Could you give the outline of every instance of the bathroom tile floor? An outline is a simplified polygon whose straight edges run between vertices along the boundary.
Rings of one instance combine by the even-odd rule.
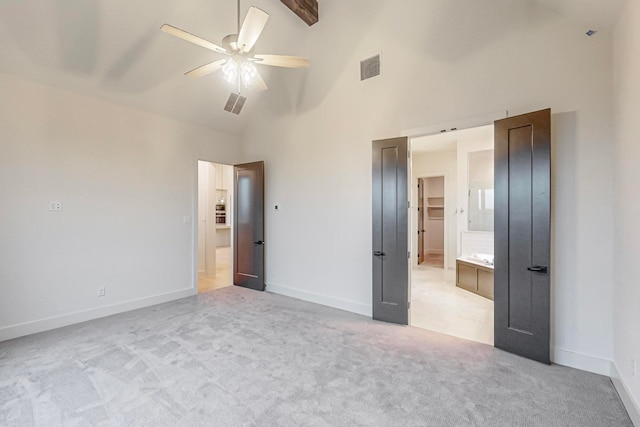
[[[216,250],[216,274],[213,276],[200,276],[198,280],[198,293],[206,292],[232,285],[231,258],[231,246],[226,247],[218,247]]]
[[[455,271],[419,265],[412,268],[411,303],[411,325],[437,332],[477,342],[493,345],[494,341],[493,330],[493,301],[464,290],[455,286]]]
[[[444,267],[444,255],[442,254],[426,254],[424,257],[424,261],[422,265],[431,267],[442,268]]]

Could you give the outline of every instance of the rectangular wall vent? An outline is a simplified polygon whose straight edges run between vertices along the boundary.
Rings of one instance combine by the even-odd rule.
[[[239,96],[237,101],[234,107],[233,108],[232,113],[237,114],[239,114],[241,111],[246,101],[246,98],[241,96]]]
[[[381,67],[380,56],[379,54],[369,58],[361,61],[360,65],[361,81],[363,81],[379,75],[381,74]]]
[[[230,112],[234,114],[239,114],[241,111],[246,101],[246,98],[235,93],[231,93],[225,106],[223,110]]]

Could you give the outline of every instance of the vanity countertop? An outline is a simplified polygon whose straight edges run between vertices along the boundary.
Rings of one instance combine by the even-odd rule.
[[[460,261],[476,265],[487,268],[492,270],[494,269],[494,265],[492,264],[488,264],[485,262],[479,259],[472,256],[462,256],[457,258],[458,261]]]

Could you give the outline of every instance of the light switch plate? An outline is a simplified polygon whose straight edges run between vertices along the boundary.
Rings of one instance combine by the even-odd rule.
[[[53,212],[62,211],[62,202],[60,201],[50,201],[49,204],[49,211]]]

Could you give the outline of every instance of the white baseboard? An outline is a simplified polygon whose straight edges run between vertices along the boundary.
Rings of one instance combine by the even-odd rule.
[[[7,340],[50,330],[116,314],[147,307],[183,298],[195,295],[197,294],[197,288],[190,288],[158,295],[150,297],[146,297],[115,304],[77,311],[72,313],[55,316],[8,326],[0,328],[0,342]]]
[[[575,352],[556,347],[552,349],[551,359],[553,363],[564,366],[570,367],[605,376],[610,376],[612,367],[613,366],[612,361],[593,356]]]
[[[372,306],[370,305],[350,301],[332,297],[307,291],[300,290],[278,285],[272,283],[268,283],[265,289],[269,292],[307,301],[334,308],[340,309],[370,317],[372,316]]]
[[[629,415],[634,426],[640,426],[640,402],[635,401],[626,384],[626,383],[620,374],[615,364],[612,362],[611,379]]]

